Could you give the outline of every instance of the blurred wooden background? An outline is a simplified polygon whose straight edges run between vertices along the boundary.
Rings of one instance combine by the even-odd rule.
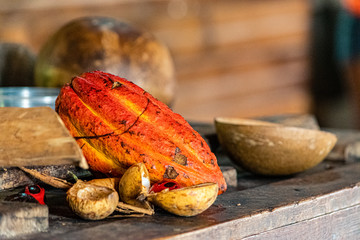
[[[0,0],[0,41],[24,43],[36,53],[49,36],[67,22],[77,17],[93,15],[108,16],[126,20],[153,33],[169,47],[174,59],[178,82],[176,99],[173,109],[188,120],[212,122],[216,116],[249,117],[288,113],[308,113],[311,109],[312,99],[308,89],[309,70],[308,66],[309,28],[309,2],[301,0],[178,0],[150,1],[104,0],[100,2],[96,0],[60,1],[34,0]]]

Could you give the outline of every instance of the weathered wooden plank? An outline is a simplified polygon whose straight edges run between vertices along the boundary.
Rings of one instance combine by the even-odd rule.
[[[292,239],[304,240],[311,239],[359,239],[360,235],[360,205],[356,205],[328,214],[304,221],[272,230],[267,232],[244,238],[244,240],[257,240],[265,239],[288,240],[290,235]]]
[[[283,64],[276,64],[271,66],[245,70],[233,71],[227,72],[229,73],[196,78],[189,81],[184,81],[182,85],[178,87],[179,91],[183,92],[182,98],[178,100],[175,106],[189,105],[189,101],[193,103],[193,106],[197,106],[201,103],[214,103],[216,100],[221,99],[238,97],[247,98],[256,95],[263,96],[269,92],[283,89],[289,87],[301,88],[302,84],[305,91],[305,87],[303,80],[302,72],[305,66],[303,61],[294,60]],[[294,76],[291,79],[283,76]],[[193,91],[185,91],[190,89]]]
[[[0,167],[28,166],[38,166],[55,165],[72,164],[80,166],[84,169],[88,167],[85,159],[80,149],[75,140],[70,134],[61,120],[54,110],[48,107],[23,108],[11,107],[2,107],[0,110]]]
[[[90,222],[78,219],[63,205],[64,195],[55,194],[49,198],[49,209],[53,209],[50,218],[51,223],[49,232],[33,234],[30,239],[46,239],[50,238],[63,239],[86,238],[91,240],[100,238],[117,239],[239,239],[254,236],[261,233],[267,233],[291,226],[317,220],[318,228],[324,228],[328,225],[326,216],[343,216],[344,210],[357,210],[360,205],[360,162],[312,174],[295,176],[276,180],[268,184],[240,191],[231,191],[219,196],[214,205],[200,215],[189,218],[179,217],[157,210],[155,215],[136,219],[111,219],[95,222]],[[344,223],[333,230],[335,234],[341,234],[350,223],[352,233],[358,233],[360,225],[354,226],[350,222],[353,218],[343,218]],[[241,183],[241,175],[238,182]],[[288,237],[291,238],[290,231]]]
[[[185,82],[192,82],[194,77],[196,78],[205,79],[225,71],[231,71],[235,72],[240,71],[246,71],[265,68],[274,65],[280,65],[292,61],[306,58],[307,51],[306,48],[306,35],[302,34],[278,38],[268,39],[262,39],[246,43],[240,43],[211,48],[209,49],[200,49],[187,54],[183,52],[176,55],[175,62],[176,66],[182,70],[178,72],[178,78]],[[297,78],[292,80],[296,82]],[[246,83],[247,81],[243,80],[242,82]],[[287,81],[291,81],[291,79],[287,79]]]
[[[233,193],[230,195],[239,195],[236,197],[227,195],[226,200],[222,198],[222,207],[227,209],[216,215],[224,221],[220,224],[214,225],[200,230],[178,235],[171,239],[240,239],[265,232],[299,223],[304,224],[312,219],[317,219],[316,223],[318,228],[327,228],[328,225],[327,218],[322,216],[334,214],[342,214],[341,211],[345,209],[359,209],[360,203],[360,180],[359,176],[360,168],[360,164],[343,168],[339,171],[330,171],[303,178],[297,179],[296,178],[267,185],[241,192],[241,194]],[[348,229],[353,233],[359,233],[360,229],[360,225],[352,226],[352,219],[359,216],[359,211],[354,216],[347,219],[343,219],[343,225],[332,230],[330,234],[340,234]],[[239,214],[237,219],[230,220],[226,215],[230,215],[227,208],[231,208]],[[299,237],[298,232],[293,235],[287,235],[286,239]],[[305,229],[310,232],[308,236],[312,236],[311,233],[316,234],[316,229]],[[280,203],[285,199],[289,204]],[[242,210],[246,210],[246,215],[241,214]],[[261,205],[268,205],[264,208],[259,206]],[[354,167],[354,172],[350,169]],[[350,179],[353,177],[357,179]]]
[[[5,40],[28,43],[38,50],[51,33],[71,19],[81,16],[90,15],[95,9],[98,15],[102,15],[120,18],[133,22],[149,30],[165,42],[177,53],[188,52],[203,48],[204,44],[219,45],[230,44],[245,38],[249,39],[298,32],[302,32],[307,29],[306,20],[308,3],[296,0],[288,1],[275,0],[263,2],[253,1],[203,1],[199,2],[183,1],[182,6],[186,8],[181,15],[181,10],[175,11],[171,1],[161,1],[153,0],[137,2],[108,0],[99,6],[94,2],[87,3],[81,2],[74,3],[67,1],[60,3],[45,3],[41,0],[33,1],[29,3],[20,0],[15,2],[2,1],[2,7],[0,11],[0,18],[3,24],[0,28],[0,34]],[[52,16],[49,21],[40,21],[45,17]],[[292,24],[287,24],[283,19],[291,19]],[[32,34],[31,29],[37,28],[37,34]],[[226,33],[235,27],[236,31],[231,31],[230,36]],[[280,24],[285,24],[281,27],[276,27]],[[61,16],[55,15],[62,12]]]
[[[42,182],[34,178],[20,169],[16,167],[11,167],[9,168],[0,168],[0,191],[5,191],[3,190],[19,187],[28,185],[32,185],[41,183]],[[73,180],[73,177],[68,173],[71,172],[79,178],[89,177],[91,175],[90,171],[77,167],[74,165],[54,165],[50,166],[44,166],[30,167],[28,168],[33,169],[41,173],[63,179]]]
[[[48,228],[48,208],[47,206],[34,203],[18,202],[0,202],[0,238],[5,239],[22,236],[22,235],[46,231]]]
[[[204,1],[199,4],[191,4],[191,0],[185,3],[188,8],[186,14],[180,19],[173,18],[165,15],[166,21],[164,21],[164,11],[154,16],[151,23],[147,25],[159,38],[164,40],[170,47],[176,55],[193,52],[202,49],[207,49],[219,46],[225,46],[241,42],[241,43],[257,41],[263,39],[284,37],[295,34],[306,34],[308,27],[308,3],[301,1],[283,1],[273,0],[271,1]],[[292,24],[286,24],[290,18]],[[172,38],[176,35],[180,36],[177,38]]]
[[[265,115],[280,114],[286,113],[289,114],[301,114],[308,113],[310,109],[311,99],[308,92],[304,89],[294,86],[256,94],[244,96],[240,94],[215,98],[208,102],[204,101],[200,101],[190,105],[187,101],[183,102],[175,102],[174,111],[182,115],[187,119],[196,121],[213,122],[215,117],[257,117]]]

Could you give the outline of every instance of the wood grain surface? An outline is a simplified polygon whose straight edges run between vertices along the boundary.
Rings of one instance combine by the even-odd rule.
[[[88,167],[85,159],[79,147],[74,139],[70,134],[54,110],[48,107],[25,108],[3,107],[0,110],[0,167],[28,166],[40,166],[55,165],[72,164],[80,166],[84,169]]]
[[[241,173],[238,178],[238,188],[233,188],[218,197],[214,205],[200,215],[193,217],[178,217],[156,208],[156,215],[139,218],[111,218],[99,221],[87,221],[80,219],[73,214],[66,204],[64,191],[53,189],[47,190],[47,203],[50,211],[49,220],[49,231],[29,235],[26,239],[75,239],[79,238],[94,239],[104,238],[111,239],[248,239],[260,239],[264,237],[268,239],[310,239],[306,237],[314,236],[318,239],[326,239],[330,236],[334,236],[334,239],[343,239],[342,236],[358,237],[360,233],[360,226],[358,222],[360,218],[359,208],[360,204],[360,163],[332,165],[332,167],[325,167],[331,163],[325,162],[315,170],[297,175],[284,178],[261,178]],[[242,184],[242,182],[254,182],[251,184]],[[243,189],[241,185],[249,186]]]
[[[49,223],[48,220],[48,208],[47,206],[34,203],[18,202],[0,202],[0,239],[7,239],[15,237],[22,236],[38,232],[43,232],[48,230]]]

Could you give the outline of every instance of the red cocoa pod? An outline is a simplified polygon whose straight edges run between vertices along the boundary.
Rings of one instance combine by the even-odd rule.
[[[135,84],[123,78],[99,71],[95,71],[82,74],[72,79],[71,83],[64,85],[56,101],[56,110],[66,126],[77,141],[92,170],[101,172],[111,177],[121,176],[129,167],[136,163],[143,162],[148,170],[152,183],[169,180],[174,180],[183,186],[190,186],[206,182],[216,182],[219,186],[219,195],[226,190],[226,184],[216,158],[205,141],[188,123],[184,118],[174,112],[166,105]]]

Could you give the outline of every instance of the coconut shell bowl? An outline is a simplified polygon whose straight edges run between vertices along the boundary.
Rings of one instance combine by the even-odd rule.
[[[215,124],[216,130],[219,141],[222,147],[227,153],[232,161],[243,169],[258,175],[273,176],[283,176],[290,175],[302,172],[314,167],[324,160],[337,142],[337,138],[334,134],[320,130],[295,127],[263,121],[247,119],[229,118],[215,118]]]

